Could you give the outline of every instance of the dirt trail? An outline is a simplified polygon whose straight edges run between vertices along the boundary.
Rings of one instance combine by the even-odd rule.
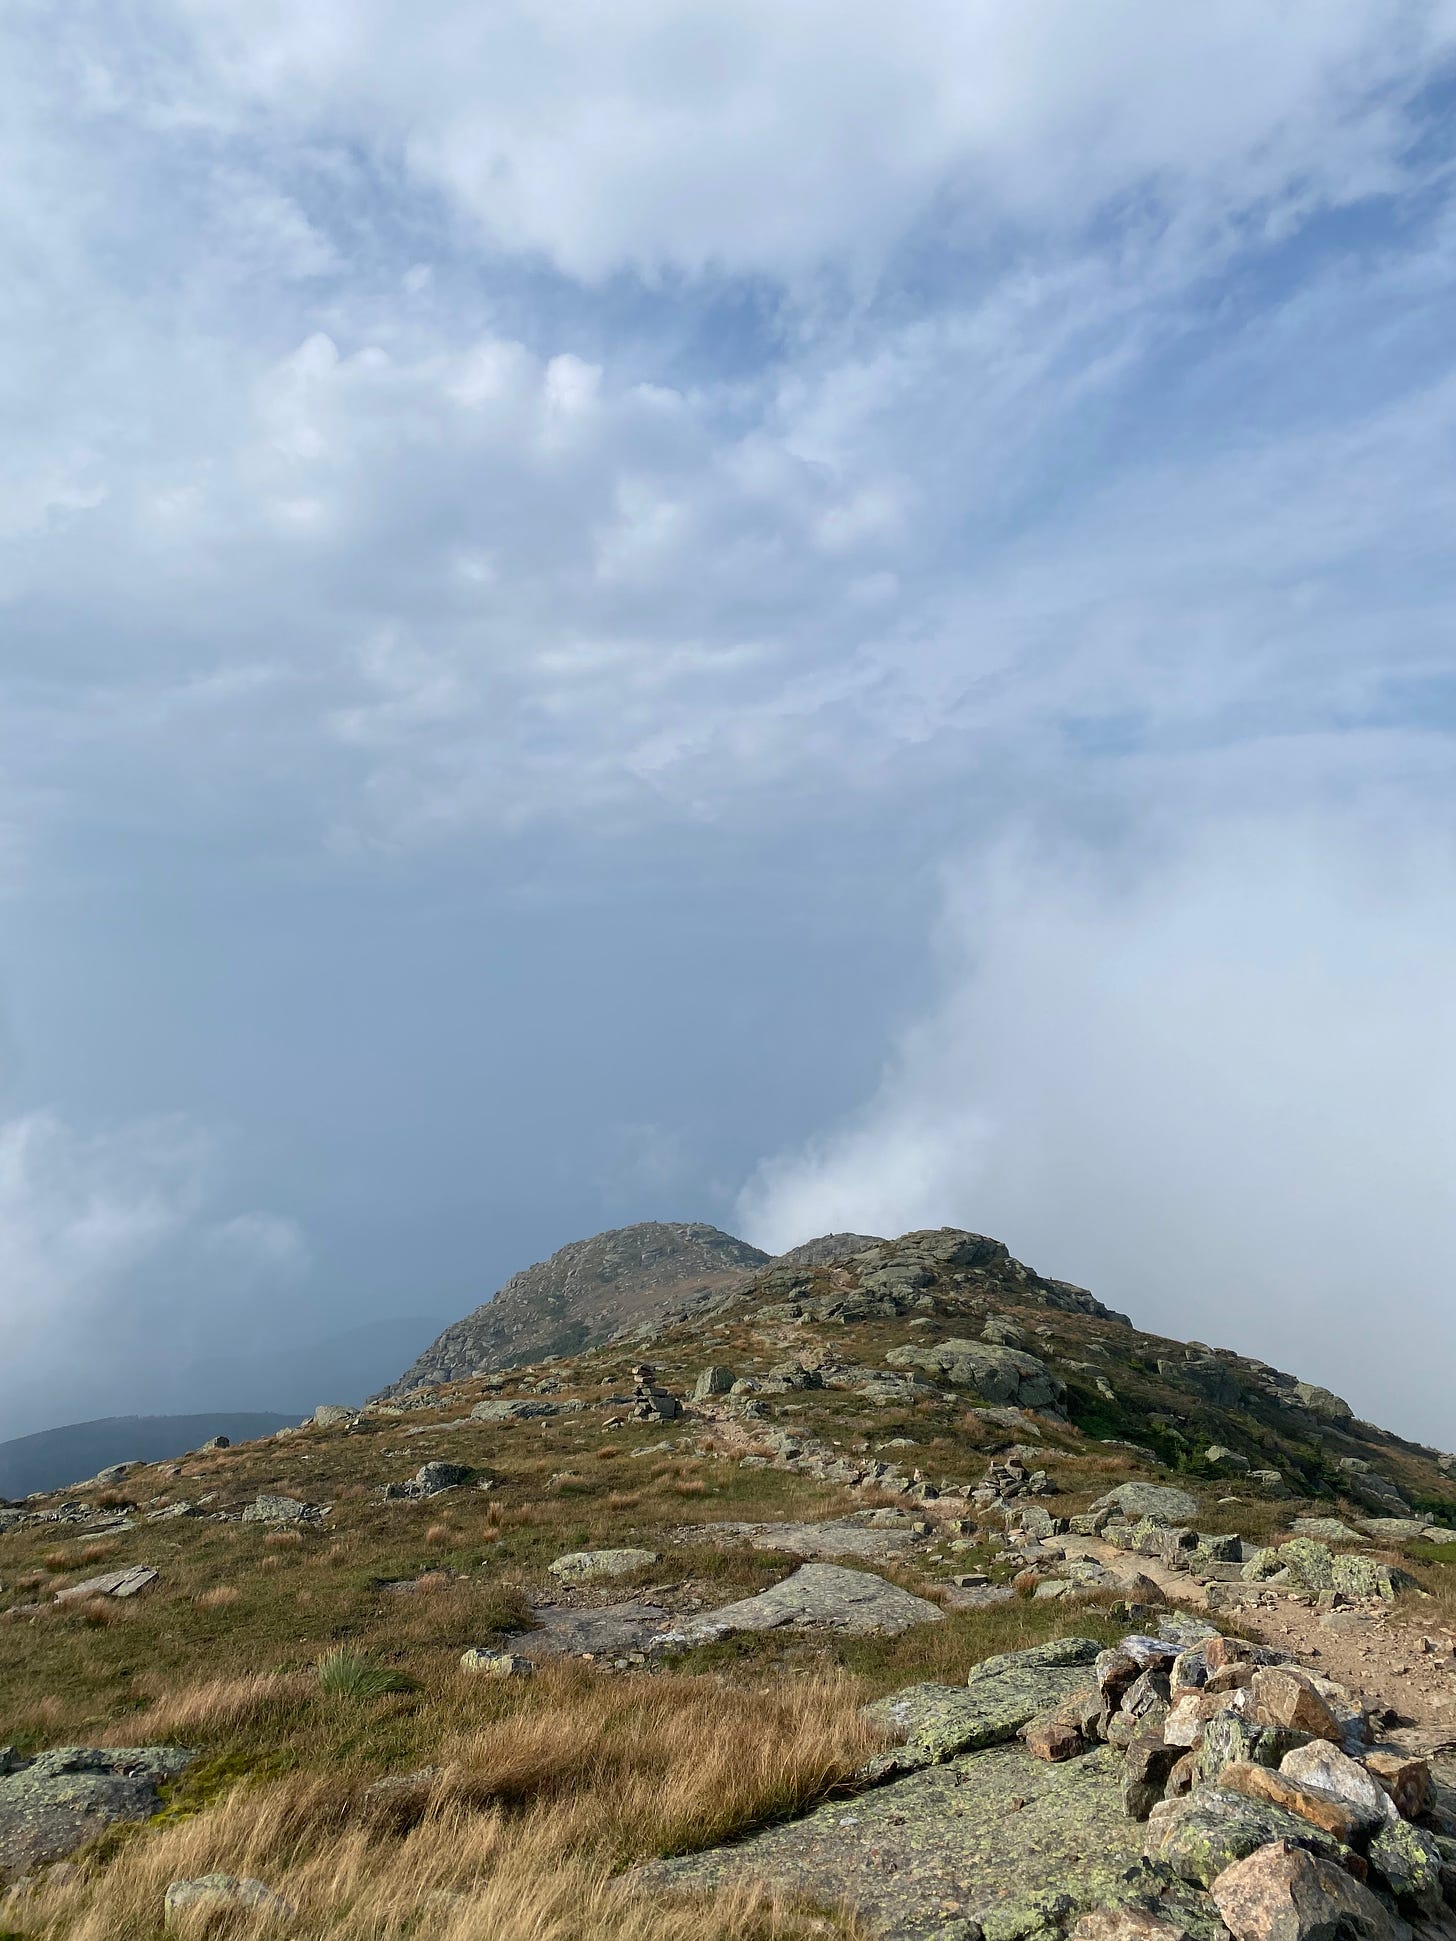
[[[1349,1687],[1370,1710],[1393,1712],[1388,1737],[1412,1750],[1427,1754],[1456,1752],[1456,1632],[1442,1624],[1423,1630],[1417,1613],[1394,1614],[1365,1607],[1322,1614],[1305,1598],[1279,1595],[1275,1604],[1244,1605],[1235,1613],[1239,1627],[1267,1645],[1284,1650]],[[1139,1557],[1094,1539],[1062,1539],[1067,1555],[1092,1557],[1119,1575],[1138,1573],[1156,1583],[1173,1602],[1197,1608],[1207,1607],[1207,1591],[1187,1574],[1175,1571],[1157,1560]]]

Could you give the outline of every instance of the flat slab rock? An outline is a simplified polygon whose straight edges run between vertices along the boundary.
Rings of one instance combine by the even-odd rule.
[[[765,1631],[785,1626],[822,1628],[850,1635],[896,1635],[919,1624],[944,1621],[941,1608],[871,1573],[824,1562],[807,1563],[781,1582],[760,1594],[681,1622],[662,1635],[661,1642],[672,1647],[711,1642],[746,1631]]]
[[[1092,1666],[1099,1650],[1094,1640],[1066,1639],[1048,1647],[989,1660],[975,1671],[969,1684],[955,1687],[933,1683],[919,1684],[865,1706],[864,1717],[888,1731],[901,1743],[875,1764],[880,1774],[909,1771],[1012,1740],[1031,1719],[1056,1706],[1093,1681]]]
[[[665,1607],[644,1602],[630,1601],[598,1609],[582,1610],[546,1607],[533,1611],[538,1628],[516,1634],[505,1641],[505,1651],[532,1659],[568,1656],[617,1657],[645,1650],[670,1616]]]
[[[178,1776],[197,1755],[189,1750],[169,1747],[109,1748],[64,1747],[40,1754],[21,1770],[0,1778],[0,1871],[17,1874],[67,1855],[114,1823],[149,1819],[160,1807],[160,1785]]]
[[[978,1922],[987,1941],[1015,1941],[1049,1935],[1079,1912],[1148,1891],[1140,1860],[1142,1829],[1124,1813],[1120,1791],[1121,1757],[1109,1747],[1058,1766],[1035,1761],[1019,1746],[1005,1745],[917,1772],[850,1801],[832,1802],[787,1825],[771,1828],[731,1847],[653,1864],[641,1876],[651,1885],[699,1890],[755,1880],[822,1906],[852,1908],[876,1941],[919,1941],[973,1931],[967,1923]],[[1181,1903],[1174,1919],[1188,1925]]]
[[[55,1603],[63,1603],[91,1596],[106,1596],[124,1600],[139,1594],[158,1580],[159,1572],[150,1566],[134,1566],[102,1574],[55,1593]]]
[[[919,1540],[907,1522],[906,1527],[876,1527],[854,1516],[817,1523],[796,1522],[727,1523],[699,1526],[678,1533],[682,1541],[721,1545],[746,1543],[755,1549],[781,1551],[811,1559],[857,1556],[879,1560],[903,1554]]]

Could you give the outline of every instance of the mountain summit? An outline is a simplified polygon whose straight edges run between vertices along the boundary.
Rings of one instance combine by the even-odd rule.
[[[491,1299],[445,1330],[381,1396],[572,1352],[658,1320],[668,1311],[700,1296],[723,1292],[772,1257],[707,1223],[644,1222],[577,1241],[513,1276]]]

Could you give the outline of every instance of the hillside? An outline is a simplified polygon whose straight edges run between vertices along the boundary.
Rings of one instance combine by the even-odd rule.
[[[1084,1289],[1040,1276],[987,1237],[942,1229],[865,1245],[853,1234],[780,1260],[663,1276],[625,1338],[410,1392],[263,1440],[152,1466],[0,1516],[0,1717],[22,1770],[0,1781],[0,1870],[30,1874],[0,1921],[26,1937],[154,1937],[202,1933],[216,1914],[281,1941],[536,1941],[826,1941],[1329,1941],[1430,1941],[1456,1932],[1456,1460],[1353,1416],[1329,1391],[1232,1350],[1145,1333]],[[1345,1911],[1327,1928],[1268,1913],[1296,1890]],[[602,1279],[571,1316],[611,1317]],[[92,1834],[80,1867],[34,1876]]]
[[[671,1308],[721,1291],[770,1258],[751,1246],[706,1224],[650,1222],[610,1231],[571,1244],[512,1277],[494,1297],[445,1330],[380,1397],[400,1394],[426,1383],[458,1380],[545,1356],[569,1353],[641,1326],[650,1326]]]

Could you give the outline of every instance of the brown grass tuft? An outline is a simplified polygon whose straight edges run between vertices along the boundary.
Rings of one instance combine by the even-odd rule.
[[[237,1601],[241,1593],[236,1587],[224,1584],[215,1586],[194,1598],[193,1603],[200,1609],[215,1609],[224,1607]]]
[[[204,1739],[288,1718],[311,1695],[315,1681],[307,1673],[269,1673],[205,1681],[174,1693],[160,1692],[146,1712],[128,1716],[106,1734],[108,1743],[133,1744],[141,1731],[149,1741]]]

